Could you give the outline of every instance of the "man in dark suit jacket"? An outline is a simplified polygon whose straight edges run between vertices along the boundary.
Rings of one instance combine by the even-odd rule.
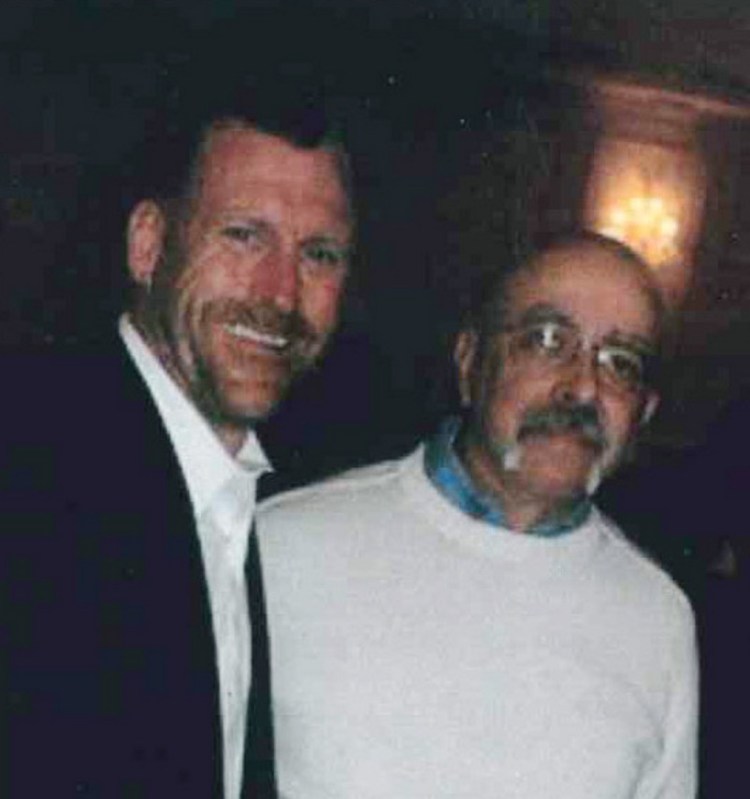
[[[345,157],[314,114],[250,116],[237,106],[214,107],[181,143],[176,126],[146,173],[161,179],[134,205],[128,220],[128,269],[134,285],[133,299],[118,328],[84,352],[29,355],[6,365],[5,431],[0,442],[0,676],[2,680],[0,794],[5,797],[239,797],[272,795],[274,788],[268,712],[253,699],[264,686],[262,597],[255,577],[245,591],[244,568],[257,479],[269,466],[253,426],[272,412],[293,381],[319,358],[335,325],[350,252],[352,226]]]

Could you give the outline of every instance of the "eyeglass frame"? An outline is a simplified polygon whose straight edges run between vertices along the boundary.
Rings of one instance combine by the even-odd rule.
[[[638,345],[633,342],[609,341],[606,337],[598,342],[593,342],[590,337],[584,336],[577,324],[563,314],[546,308],[543,312],[537,309],[531,319],[522,319],[518,322],[499,326],[494,332],[513,335],[524,331],[528,333],[552,325],[573,335],[573,346],[566,357],[555,361],[551,354],[540,351],[533,354],[538,358],[546,357],[548,368],[557,368],[571,365],[585,352],[589,353],[593,360],[597,376],[614,389],[630,395],[637,395],[654,387],[653,375],[659,360],[658,352],[647,344]],[[617,350],[625,353],[639,363],[640,378],[632,384],[618,378],[611,369],[607,370],[607,362],[612,363],[606,354],[612,350]],[[509,342],[512,348],[511,355],[518,358],[518,343]]]

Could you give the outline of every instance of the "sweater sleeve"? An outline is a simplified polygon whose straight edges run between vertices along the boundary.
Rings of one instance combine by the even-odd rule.
[[[664,738],[661,756],[648,782],[639,796],[645,799],[692,799],[697,795],[698,719],[699,698],[698,685],[698,660],[695,624],[692,611],[688,609],[676,630],[672,650],[672,668],[669,697],[663,724]]]

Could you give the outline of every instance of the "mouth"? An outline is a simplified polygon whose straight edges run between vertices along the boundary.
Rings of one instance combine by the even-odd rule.
[[[273,350],[281,351],[286,349],[290,344],[290,339],[285,336],[262,331],[243,323],[230,323],[223,325],[224,330],[232,337],[240,340],[254,343]]]

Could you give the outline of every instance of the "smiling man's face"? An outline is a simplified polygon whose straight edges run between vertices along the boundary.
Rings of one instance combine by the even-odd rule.
[[[326,148],[303,149],[273,135],[235,124],[210,132],[202,154],[196,188],[184,222],[175,227],[154,202],[140,203],[131,214],[129,234],[130,273],[145,291],[136,322],[162,364],[208,419],[218,428],[243,429],[272,412],[295,377],[309,368],[320,356],[337,322],[340,297],[348,268],[351,240],[350,212],[335,154]]]

